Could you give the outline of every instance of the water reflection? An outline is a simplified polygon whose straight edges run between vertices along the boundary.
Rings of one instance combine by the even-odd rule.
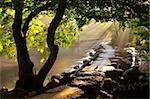
[[[90,49],[89,48],[97,41],[85,41],[78,43],[79,42],[74,42],[73,45],[68,48],[61,47],[56,61],[53,67],[49,73],[48,76],[50,76],[56,74],[62,73],[64,70],[66,68],[74,63],[84,55],[86,51]],[[0,80],[1,78],[0,83],[0,89],[2,86],[6,86],[8,88],[13,88],[15,85],[15,81],[17,80],[18,70],[17,64],[13,62],[8,60],[9,59],[0,58],[1,65],[0,68],[0,75],[1,73]],[[40,54],[36,52],[37,53],[30,52],[32,57],[31,57],[35,64],[36,71],[40,69],[42,65],[39,61],[41,57],[41,55]]]
[[[53,67],[49,73],[48,76],[50,77],[51,75],[58,74],[62,73],[64,70],[66,68],[75,63],[75,62],[83,57],[87,51],[97,43],[97,40],[95,39],[98,39],[102,41],[110,41],[111,35],[112,34],[107,31],[110,28],[112,23],[110,21],[109,23],[105,24],[107,23],[102,24],[98,23],[90,23],[89,26],[85,27],[84,26],[83,33],[82,31],[78,38],[80,38],[80,41],[79,39],[73,42],[72,46],[71,46],[68,48],[61,47],[59,51],[59,53],[56,61]],[[17,79],[18,69],[17,64],[11,61],[11,62],[7,59],[2,58],[4,57],[0,57],[0,89],[2,86],[6,86],[8,88],[12,88],[15,86],[15,82]],[[37,72],[40,69],[43,64],[41,62],[40,64],[40,59],[42,56],[40,53],[36,52],[34,50],[30,52],[30,54],[32,60],[35,64],[34,70],[35,72],[35,68]],[[91,30],[93,31],[90,31]]]

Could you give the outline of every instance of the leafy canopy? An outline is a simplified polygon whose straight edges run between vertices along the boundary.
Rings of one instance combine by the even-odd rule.
[[[30,49],[34,48],[42,54],[43,54],[45,50],[47,53],[46,53],[48,56],[48,53],[46,50],[48,47],[46,43],[46,39],[47,29],[50,23],[54,17],[55,15],[55,10],[53,6],[50,10],[42,11],[36,16],[31,20],[26,36],[28,49],[30,50]],[[5,2],[0,9],[0,37],[1,35],[0,42],[0,55],[2,56],[6,55],[11,58],[12,56],[13,58],[16,54],[16,51],[15,46],[16,48],[14,41],[12,33],[12,28],[13,20],[15,12],[14,13],[13,6],[11,0],[7,0],[3,1]],[[63,18],[63,19],[58,28],[56,31],[55,38],[55,43],[60,46],[63,46],[68,47],[70,44],[71,46],[72,41],[76,39],[76,36],[79,32],[78,27],[75,20],[74,15],[71,10],[66,10],[65,14],[66,14]],[[43,0],[43,2],[36,2],[36,0],[25,0],[24,3],[23,17],[23,21],[24,23],[30,13],[39,7],[45,4],[48,0]],[[7,6],[9,2],[9,6],[6,7],[6,4]],[[44,58],[46,58],[45,56]]]
[[[148,14],[149,10],[149,4],[147,0],[66,0],[67,4],[66,10],[63,19],[56,32],[55,37],[55,43],[59,45],[60,46],[67,46],[71,45],[72,41],[76,39],[76,36],[79,32],[79,28],[88,23],[91,19],[95,19],[97,21],[101,20],[102,21],[109,21],[116,20],[123,24],[121,25],[132,27],[134,28],[138,26],[143,26],[147,28],[148,28],[149,20]],[[46,38],[47,29],[54,16],[55,16],[56,10],[58,6],[58,0],[24,0],[23,13],[23,24],[24,24],[29,15],[34,12],[39,12],[31,21],[28,28],[26,36],[27,38],[27,43],[28,49],[34,48],[41,53],[45,53],[43,52],[49,53],[45,50],[47,49]],[[14,17],[14,13],[15,13],[13,9],[14,6],[11,0],[3,0],[0,3],[0,55],[3,55],[2,56],[6,55],[10,57],[15,57],[16,53],[15,45],[12,33],[12,27]],[[43,20],[46,16],[47,21],[46,24]],[[49,6],[45,9],[42,9],[46,6]],[[136,20],[136,22],[132,21]]]

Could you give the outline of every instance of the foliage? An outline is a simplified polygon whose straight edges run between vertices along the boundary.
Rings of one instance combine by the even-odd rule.
[[[78,20],[78,24],[80,28],[81,27],[85,24],[90,20],[93,18],[97,21],[101,20],[104,21],[111,21],[113,19],[118,21],[124,25],[124,21],[125,22],[129,19],[139,18],[142,25],[148,25],[149,20],[148,22],[149,17],[148,16],[149,8],[149,4],[147,0],[113,0],[75,0],[72,2],[70,2],[71,7],[75,10],[76,20]]]
[[[149,26],[142,26],[138,18],[136,18],[134,19],[128,20],[126,26],[127,24],[127,26],[132,28],[132,35],[130,43],[130,46],[132,46],[136,48],[136,49],[140,51],[140,56],[141,54],[143,58],[144,57],[148,62],[150,60],[149,53],[149,45],[150,41],[149,40],[149,35],[150,31],[147,27]]]
[[[1,55],[5,55],[5,53],[8,57],[12,57],[16,55],[16,52],[14,40],[13,38],[11,24],[12,26],[14,15],[14,11],[11,9],[4,9],[0,8],[0,20],[1,18],[0,23],[1,23],[0,26],[0,38],[1,36],[0,41],[0,53]]]
[[[55,12],[51,10],[47,11],[44,11],[34,18],[32,20],[30,23],[29,28],[27,32],[27,45],[29,50],[33,48],[34,48],[42,54],[47,54],[42,56],[44,56],[41,60],[41,61],[49,56],[49,52],[45,50],[49,47],[47,47],[46,38],[46,34],[49,23],[51,22],[55,14]],[[3,15],[2,11],[4,11],[4,8],[0,8],[1,14],[1,22],[2,24],[0,26],[0,37],[1,35],[0,42],[0,55],[4,56],[5,55],[9,56],[10,58],[16,55],[16,51],[15,46],[16,48],[12,34],[12,30],[11,26],[13,22],[14,14],[14,10],[10,9],[7,9],[5,14]],[[65,15],[61,23],[56,32],[55,38],[55,43],[60,46],[64,46],[67,47],[71,45],[72,41],[76,39],[76,36],[78,33],[79,32],[78,27],[76,24],[76,20],[74,18],[73,14],[69,10],[65,12],[70,15],[66,16]],[[25,20],[29,14],[29,12],[24,10],[24,13],[23,20]],[[41,19],[45,17],[48,17],[48,24],[44,23]]]
[[[56,38],[54,42],[60,46],[66,46],[64,47],[71,45],[71,43],[76,37],[76,35],[79,31],[78,27],[82,27],[84,24],[88,24],[90,20],[94,18],[97,21],[101,20],[102,21],[108,21],[114,19],[118,21],[124,25],[126,21],[131,28],[132,27],[143,26],[148,27],[148,18],[149,4],[145,2],[148,0],[94,0],[66,0],[67,4],[67,8],[65,14],[61,23],[56,32],[55,38]],[[23,23],[24,23],[30,13],[34,12],[38,7],[45,5],[45,4],[50,2],[51,3],[50,7],[48,7],[44,12],[41,8],[41,13],[34,17],[30,23],[29,28],[27,32],[27,43],[28,49],[34,48],[38,51],[43,54],[45,54],[45,50],[47,49],[46,38],[46,33],[48,25],[49,24],[44,24],[41,20],[42,17],[47,16],[49,17],[49,21],[50,23],[55,14],[57,6],[58,6],[58,0],[24,0],[23,3],[24,3],[23,12]],[[15,56],[16,54],[15,46],[12,34],[12,29],[11,27],[13,22],[14,14],[12,0],[2,0],[4,1],[0,1],[0,33],[1,38],[0,39],[0,55],[7,55],[11,57]],[[141,43],[143,46],[147,46],[147,41],[145,41],[145,35],[143,38],[143,31],[142,34],[138,33],[134,37],[132,42],[137,42],[137,39],[141,38]],[[147,47],[143,47],[146,48],[147,51]]]

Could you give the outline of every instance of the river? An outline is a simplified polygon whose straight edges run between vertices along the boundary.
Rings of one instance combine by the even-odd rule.
[[[48,79],[51,75],[58,74],[59,74],[63,72],[65,68],[66,68],[73,64],[84,56],[86,52],[94,46],[97,42],[98,41],[110,42],[112,37],[112,33],[109,32],[111,31],[107,31],[108,29],[111,25],[110,23],[108,24],[92,23],[87,26],[85,26],[83,30],[80,35],[79,35],[77,40],[73,42],[73,44],[69,47],[68,48],[60,47],[59,53],[56,61],[53,67],[49,73],[48,75]],[[16,63],[12,60],[8,60],[7,58],[1,57],[0,58],[0,88],[2,88],[4,86],[10,89],[14,88],[16,80],[18,79],[18,70],[17,63]],[[41,67],[43,64],[39,62],[40,57],[41,59],[41,55],[39,52],[31,51],[30,50],[30,55],[33,62],[34,62],[35,66],[34,68],[38,71]],[[92,34],[98,34],[96,35],[92,36],[94,35]],[[91,30],[92,28],[92,32]]]

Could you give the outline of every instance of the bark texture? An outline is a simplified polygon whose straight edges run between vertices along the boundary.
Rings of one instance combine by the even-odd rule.
[[[31,61],[29,56],[26,44],[26,40],[24,36],[23,36],[21,32],[22,18],[23,5],[23,1],[21,0],[13,0],[14,8],[15,12],[15,16],[13,25],[12,26],[14,39],[16,44],[17,52],[17,57],[19,68],[19,79],[16,84],[16,88],[30,89],[32,87],[33,83],[28,82],[30,81],[33,82],[33,72],[32,70],[34,65]]]
[[[41,83],[44,82],[45,79],[48,73],[52,67],[57,57],[58,51],[59,49],[58,44],[57,46],[54,42],[55,38],[55,32],[61,21],[63,17],[65,10],[66,4],[66,0],[60,0],[59,3],[59,4],[56,14],[54,18],[50,24],[49,29],[48,27],[47,39],[47,43],[51,53],[50,54],[47,61],[46,62],[39,72],[38,75],[38,77],[41,81]]]
[[[57,57],[58,52],[59,48],[57,44],[56,46],[54,42],[55,38],[55,32],[61,21],[65,11],[66,4],[66,0],[59,0],[59,3],[56,14],[50,25],[48,29],[47,38],[47,42],[50,52],[51,52],[48,59],[37,75],[34,75],[33,72],[33,67],[34,65],[31,60],[27,49],[26,40],[26,33],[29,27],[29,24],[32,19],[38,14],[42,11],[47,9],[50,7],[51,3],[49,2],[42,6],[37,8],[35,11],[30,13],[30,14],[23,25],[23,29],[21,26],[22,26],[23,8],[23,0],[13,0],[15,15],[14,22],[12,27],[13,31],[13,35],[15,40],[17,51],[17,57],[19,68],[19,79],[16,83],[16,88],[21,88],[25,90],[37,90],[43,87],[43,83],[48,73],[52,67]]]

